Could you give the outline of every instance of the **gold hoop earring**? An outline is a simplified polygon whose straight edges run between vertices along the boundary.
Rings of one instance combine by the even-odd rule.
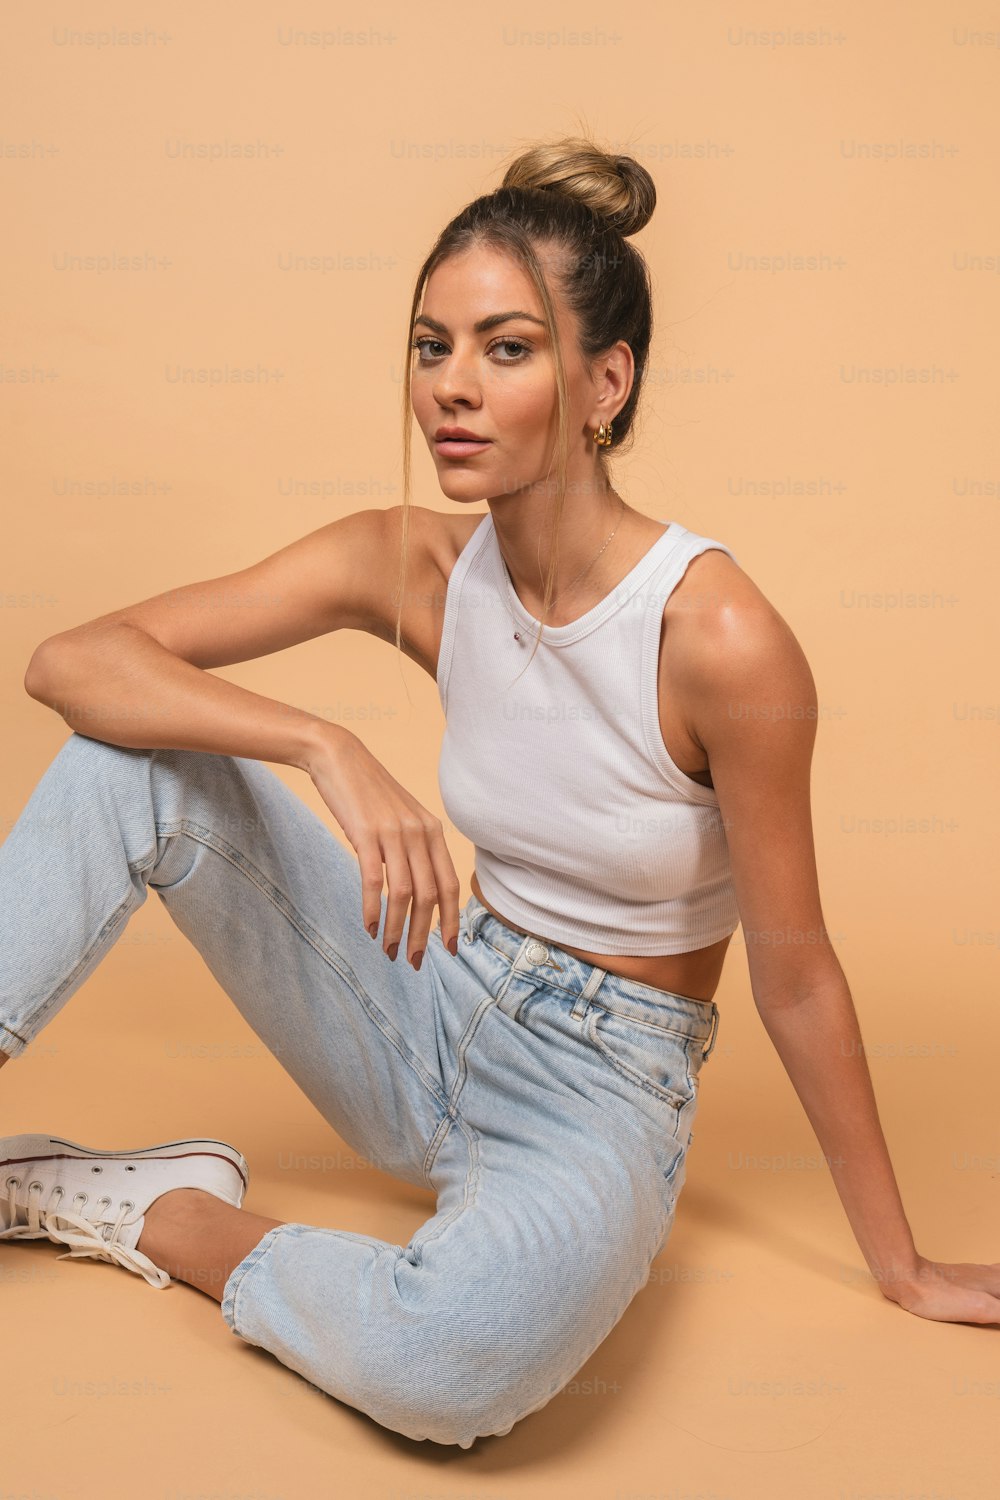
[[[610,446],[612,439],[612,432],[613,422],[606,423],[602,422],[593,434],[593,440],[601,446]]]

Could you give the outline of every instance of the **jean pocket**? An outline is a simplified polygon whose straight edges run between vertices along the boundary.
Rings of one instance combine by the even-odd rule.
[[[701,1044],[694,1038],[662,1026],[642,1021],[591,1001],[584,1022],[584,1035],[589,1042],[621,1076],[677,1113],[696,1099]]]

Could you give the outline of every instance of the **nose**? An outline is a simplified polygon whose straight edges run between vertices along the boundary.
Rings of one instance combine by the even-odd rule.
[[[461,402],[472,407],[479,406],[481,399],[481,387],[474,354],[470,353],[464,357],[454,352],[438,364],[435,374],[433,393],[439,406],[447,408]]]

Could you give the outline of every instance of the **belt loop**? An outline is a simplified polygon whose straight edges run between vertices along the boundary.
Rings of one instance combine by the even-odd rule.
[[[712,1023],[707,1045],[702,1053],[702,1060],[707,1059],[714,1048],[718,1033],[719,1015],[718,1009],[714,1001],[712,1001]]]
[[[594,966],[585,983],[577,997],[570,1013],[573,1018],[579,1020],[585,1015],[591,999],[597,992],[607,973],[604,969]]]
[[[473,907],[473,898],[471,898],[462,911],[462,921],[465,932],[465,939],[468,944],[474,942],[477,932],[477,921],[488,911],[477,899]]]

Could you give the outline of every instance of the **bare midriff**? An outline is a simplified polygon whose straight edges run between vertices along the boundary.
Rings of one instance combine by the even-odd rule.
[[[554,945],[585,962],[626,978],[696,1000],[711,1001],[719,984],[725,956],[731,937],[726,937],[707,947],[686,953],[660,956],[639,956],[605,955],[576,948],[542,932],[527,932],[494,908],[485,898],[473,873],[471,883],[473,893],[492,915],[514,931]]]

